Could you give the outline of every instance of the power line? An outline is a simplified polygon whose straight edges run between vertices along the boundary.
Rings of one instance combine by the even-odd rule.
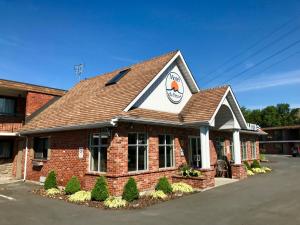
[[[224,71],[222,72],[223,74],[228,72],[232,70],[239,65],[240,65],[246,61],[247,60],[257,55],[269,47],[275,44],[288,36],[299,29],[299,26],[298,26],[294,28],[289,30],[289,31],[280,36],[271,42],[265,45],[261,48],[256,51],[248,56],[242,60],[234,64],[228,68]],[[218,78],[220,74],[217,74],[217,75],[213,77],[205,83],[207,84],[213,81]]]
[[[216,72],[225,65],[229,63],[229,62],[243,54],[248,51],[255,47],[262,42],[270,37],[274,34],[276,33],[287,25],[291,22],[297,17],[295,16],[291,18],[267,34],[261,39],[257,41],[242,51],[235,55],[231,57],[225,61],[220,65],[218,66],[210,72],[206,74],[206,76],[210,75]]]
[[[298,40],[281,49],[277,51],[271,55],[267,57],[250,67],[232,76],[232,78],[225,80],[224,84],[225,83],[226,83],[234,79],[235,79],[240,76],[256,67],[262,64],[272,58],[282,53],[283,52],[284,52],[294,46],[300,43],[300,39],[298,39]]]
[[[284,62],[290,58],[298,54],[300,54],[300,51],[296,52],[295,52],[289,55],[284,58],[277,61],[266,67],[258,73],[262,73],[266,71],[272,67],[277,65],[283,62]],[[249,75],[249,77],[243,80],[244,81],[249,79],[253,77],[253,76],[250,77]]]

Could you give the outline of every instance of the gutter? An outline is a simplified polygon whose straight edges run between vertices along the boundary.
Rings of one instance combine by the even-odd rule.
[[[100,122],[90,124],[74,125],[69,126],[57,127],[51,128],[39,129],[24,131],[20,131],[19,134],[22,135],[34,134],[41,133],[56,132],[65,131],[76,130],[85,129],[89,129],[103,127],[108,127],[108,126],[112,127],[116,125],[117,120],[110,120],[112,121]]]

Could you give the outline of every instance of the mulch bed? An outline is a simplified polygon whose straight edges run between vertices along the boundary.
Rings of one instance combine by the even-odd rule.
[[[138,200],[134,200],[133,202],[128,202],[126,206],[127,207],[117,208],[108,208],[104,206],[103,202],[96,201],[76,202],[71,202],[68,200],[69,196],[64,194],[59,194],[51,196],[47,195],[45,190],[43,188],[39,189],[36,189],[32,191],[33,193],[47,198],[61,200],[70,203],[74,204],[87,206],[90,207],[114,210],[131,209],[140,209],[171,200],[179,198],[196,193],[198,192],[178,194],[174,193],[167,195],[169,196],[165,199],[154,199],[150,197],[145,195],[140,197]]]

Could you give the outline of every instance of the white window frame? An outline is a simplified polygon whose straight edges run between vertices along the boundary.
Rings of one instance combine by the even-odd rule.
[[[253,140],[249,143],[251,143],[251,153],[252,159],[256,159],[257,158],[256,149],[256,140]]]
[[[128,169],[128,173],[132,173],[148,171],[149,165],[149,151],[148,138],[148,134],[145,132],[129,132],[128,135],[129,137],[129,134],[136,134],[136,144],[129,144],[129,139],[127,143],[128,143],[127,153],[129,153],[129,147],[132,146],[136,146],[136,170],[132,171],[129,171]],[[139,147],[141,146],[146,146],[146,156],[144,160],[146,160],[146,169],[140,170],[139,171],[138,166],[139,162],[138,159]],[[146,144],[139,144],[138,142],[138,138],[139,134],[145,134],[146,140]],[[128,155],[127,157],[127,166],[128,164]]]
[[[247,160],[247,142],[244,138],[241,142],[242,157],[242,160]]]
[[[235,161],[233,160],[235,160],[234,156],[235,158],[234,150],[234,146],[233,141],[231,138],[229,141],[229,148],[231,156],[231,160]]]
[[[223,143],[223,147],[222,152],[223,150],[223,156],[227,157],[225,156],[227,156],[226,151],[225,138],[223,137],[217,137],[215,141],[216,143],[216,147],[217,155],[218,157],[218,147],[222,145],[219,143]]]
[[[175,164],[174,149],[174,136],[169,134],[162,134],[158,135],[158,140],[159,138],[159,136],[164,136],[164,144],[159,144],[159,139],[158,142],[158,156],[159,154],[159,147],[164,147],[164,167],[160,167],[159,165],[159,169],[173,168]],[[171,166],[166,166],[167,164],[167,156],[166,158],[167,148],[169,146],[173,147],[172,148],[172,153]],[[166,136],[170,136],[171,140],[171,144],[166,144]],[[158,159],[159,161],[159,156]]]
[[[91,133],[89,137],[89,166],[88,171],[94,173],[106,173],[107,171],[107,158],[106,161],[106,171],[100,171],[101,165],[100,167],[101,159],[101,149],[102,147],[106,147],[106,151],[108,152],[108,148],[109,144],[102,144],[101,140],[101,136],[103,135],[107,135],[107,134],[102,132],[98,132],[96,133]],[[91,155],[92,148],[97,148],[98,150],[98,161],[97,170],[91,170],[91,165],[93,165],[92,160],[92,153]],[[99,135],[99,144],[97,145],[92,145],[92,140],[94,135]],[[108,137],[107,137],[108,139],[110,138]]]

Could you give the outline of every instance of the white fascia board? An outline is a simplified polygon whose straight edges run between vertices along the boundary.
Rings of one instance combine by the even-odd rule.
[[[212,117],[209,122],[209,123],[212,127],[214,124],[215,119],[216,115],[218,112],[223,103],[229,92],[230,92],[234,101],[234,102],[236,105],[241,116],[245,127],[247,127],[247,124],[241,111],[238,103],[237,102],[237,101],[232,91],[230,86],[229,86],[224,95],[219,103],[219,104]],[[231,112],[232,110],[230,106]],[[242,126],[240,125],[240,127],[244,127]]]
[[[174,56],[163,68],[152,80],[152,81],[148,83],[148,84],[134,99],[123,111],[126,112],[128,112],[133,105],[141,98],[144,94],[156,81],[165,71],[179,56],[188,72],[190,77],[191,77],[194,84],[198,92],[199,90],[199,89],[194,79],[194,78],[191,73],[180,51],[178,51]]]
[[[0,136],[17,136],[17,133],[13,132],[0,132]]]
[[[197,90],[197,92],[199,92],[199,88],[194,78],[194,77],[191,72],[187,64],[186,63],[184,58],[180,51],[179,52],[179,56],[187,70],[188,73],[192,80],[192,81],[194,84]]]

